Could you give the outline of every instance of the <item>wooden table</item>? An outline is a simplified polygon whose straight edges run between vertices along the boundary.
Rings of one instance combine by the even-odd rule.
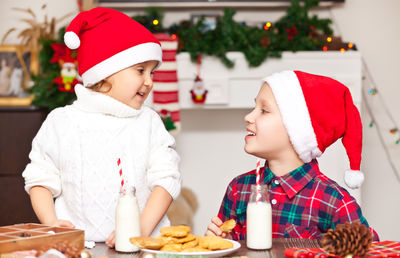
[[[273,239],[273,247],[269,250],[257,251],[246,248],[246,241],[239,241],[242,247],[235,252],[230,254],[229,257],[235,257],[246,256],[252,258],[264,257],[279,258],[283,258],[285,249],[293,247],[306,248],[320,248],[319,244],[317,240],[305,239]],[[95,248],[87,250],[92,253],[92,257],[105,256],[109,258],[138,257],[156,257],[153,255],[146,256],[146,253],[141,252],[133,253],[119,253],[114,250],[109,248],[103,243],[96,243]],[[179,253],[176,254],[178,255],[173,257],[178,257]]]

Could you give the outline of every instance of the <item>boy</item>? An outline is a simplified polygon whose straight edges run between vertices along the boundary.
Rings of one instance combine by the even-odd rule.
[[[348,155],[351,169],[345,172],[345,182],[351,188],[357,188],[362,184],[364,177],[360,169],[362,141],[362,126],[359,113],[353,102],[348,88],[333,79],[297,71],[286,71],[267,77],[257,96],[255,109],[245,117],[248,134],[245,139],[245,152],[267,160],[265,167],[261,169],[261,181],[269,187],[269,194],[272,207],[272,230],[273,238],[320,238],[328,229],[347,222],[359,222],[369,226],[354,198],[343,188],[320,172],[316,158],[320,156],[326,148],[341,138]],[[206,234],[227,237],[218,227],[224,221],[232,218],[237,222],[230,236],[234,240],[246,239],[246,210],[250,195],[250,188],[256,179],[255,170],[237,177],[229,184],[217,217],[212,218]],[[377,234],[371,229],[375,240],[379,240]]]

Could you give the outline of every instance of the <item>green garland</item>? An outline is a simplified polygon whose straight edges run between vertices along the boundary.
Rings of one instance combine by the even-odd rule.
[[[260,44],[262,37],[268,37],[273,42],[276,36],[272,33],[256,27],[251,27],[235,22],[233,18],[235,11],[231,9],[226,9],[223,16],[217,20],[216,29],[205,31],[204,19],[200,19],[196,24],[187,26],[184,24],[175,31],[180,39],[181,45],[179,51],[185,51],[190,53],[192,61],[195,61],[199,55],[217,56],[227,67],[233,67],[233,62],[226,57],[227,52],[232,51],[239,51],[243,53],[251,66],[258,66],[269,56],[280,57],[280,52],[273,47],[272,43],[270,47],[265,47]]]
[[[179,39],[179,52],[184,51],[189,53],[193,62],[196,61],[199,55],[217,56],[227,67],[233,67],[233,62],[227,58],[226,54],[230,51],[238,51],[243,53],[251,67],[257,67],[269,57],[280,57],[282,51],[321,50],[325,43],[325,39],[327,35],[332,35],[331,23],[331,19],[319,19],[316,15],[309,17],[309,8],[318,7],[319,0],[305,0],[303,6],[299,0],[292,0],[290,6],[287,10],[285,15],[274,24],[266,29],[261,27],[249,27],[242,23],[238,23],[233,20],[236,11],[229,9],[225,9],[223,16],[217,19],[216,28],[213,30],[207,30],[207,26],[204,22],[204,17],[194,24],[189,21],[183,21],[178,25],[176,24],[167,29],[162,28],[162,21],[163,13],[162,9],[156,8],[147,8],[145,16],[136,16],[132,18],[140,22],[152,32],[157,32],[168,31],[166,32],[177,34]],[[157,26],[152,23],[155,19],[159,22]]]

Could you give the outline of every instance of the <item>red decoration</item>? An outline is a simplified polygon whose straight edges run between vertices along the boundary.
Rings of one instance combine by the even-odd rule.
[[[288,33],[288,38],[289,40],[293,40],[293,37],[297,35],[298,33],[297,27],[295,26],[290,27],[292,28],[287,28],[286,31],[287,35]]]
[[[194,82],[194,85],[191,91],[190,91],[193,102],[197,104],[202,104],[205,102],[206,98],[208,92],[203,85],[203,82],[199,76],[197,76]]]
[[[170,35],[162,33],[157,33],[153,35],[161,42],[163,55],[162,54],[163,63],[159,69],[155,71],[153,78],[154,83],[153,92],[153,109],[158,112],[167,130],[172,134],[176,135],[180,131],[181,125],[180,119],[179,98],[178,77],[176,68],[176,56],[178,44],[178,39],[176,34]],[[169,67],[174,67],[174,69],[165,69]]]
[[[209,91],[205,89],[202,79],[200,77],[200,68],[202,60],[201,56],[198,56],[197,63],[197,75],[194,81],[194,85],[191,90],[190,92],[191,94],[192,101],[197,104],[202,104],[206,101],[206,97],[208,92]]]
[[[51,46],[54,52],[54,54],[50,62],[55,63],[57,62],[61,68],[60,77],[55,78],[54,81],[58,86],[58,89],[63,92],[74,92],[74,86],[81,82],[78,75],[77,68],[77,61],[75,56],[74,58],[74,53],[65,45],[61,43],[52,43]]]

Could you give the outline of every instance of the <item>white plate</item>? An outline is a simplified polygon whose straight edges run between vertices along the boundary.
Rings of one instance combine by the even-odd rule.
[[[201,252],[168,252],[156,250],[146,249],[141,249],[142,252],[157,254],[167,255],[182,256],[201,256],[214,257],[218,257],[230,254],[237,250],[241,247],[241,244],[237,241],[225,239],[233,243],[233,248],[222,250],[213,251]]]

